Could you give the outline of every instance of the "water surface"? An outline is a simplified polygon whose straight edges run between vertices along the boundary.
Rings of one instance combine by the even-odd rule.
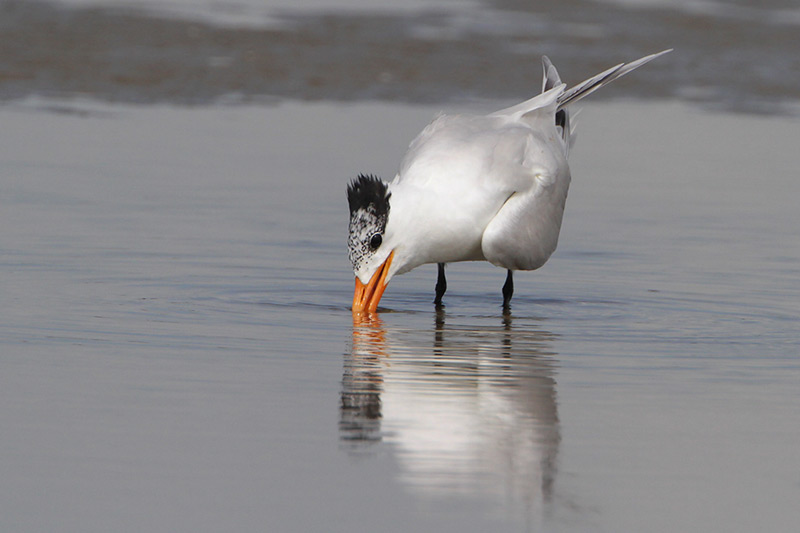
[[[0,528],[7,530],[177,530],[360,531],[364,530],[527,531],[786,531],[799,521],[800,469],[797,383],[800,378],[797,179],[796,120],[707,113],[673,103],[586,104],[573,157],[574,178],[559,250],[541,271],[520,274],[510,317],[500,311],[503,272],[485,264],[452,265],[444,313],[432,309],[435,267],[424,267],[392,281],[379,319],[354,323],[348,309],[353,283],[344,251],[347,216],[343,184],[360,170],[391,176],[406,143],[438,108],[380,104],[283,104],[274,107],[146,108],[30,100],[0,109],[7,132],[2,145],[2,307],[0,311],[2,468]]]
[[[800,240],[798,122],[797,8],[790,2],[659,0],[574,0],[541,7],[507,0],[472,2],[424,0],[378,11],[360,0],[289,2],[174,0],[68,0],[57,2],[0,0],[0,368],[0,531],[491,531],[620,532],[792,531],[800,521],[800,394]],[[540,86],[539,56],[549,53],[566,81],[578,81],[608,66],[668,47],[677,50],[588,99],[578,120],[578,144],[571,153],[573,179],[558,251],[541,271],[519,274],[510,315],[500,309],[504,272],[487,264],[450,265],[444,311],[432,308],[435,266],[422,267],[391,282],[378,317],[355,322],[349,310],[354,280],[346,256],[346,181],[361,172],[392,178],[407,144],[440,109],[488,112],[526,98]]]

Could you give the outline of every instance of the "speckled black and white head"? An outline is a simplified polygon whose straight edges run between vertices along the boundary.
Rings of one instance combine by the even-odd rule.
[[[375,299],[375,288],[382,274],[384,278],[391,262],[391,250],[387,250],[382,247],[387,224],[390,213],[390,202],[391,194],[386,183],[377,177],[369,175],[360,175],[348,185],[347,192],[350,214],[348,245],[348,254],[356,279],[356,294],[362,288],[361,298],[365,309],[357,309],[363,304],[358,302],[359,294],[354,295],[354,311],[368,310],[369,304],[373,299],[375,308],[383,290],[379,288],[379,293]]]
[[[369,175],[360,175],[348,185],[347,192],[350,214],[348,245],[348,255],[356,276],[362,270],[369,258],[375,254],[382,244],[390,209],[390,199],[391,195],[388,191],[388,185],[379,178]]]

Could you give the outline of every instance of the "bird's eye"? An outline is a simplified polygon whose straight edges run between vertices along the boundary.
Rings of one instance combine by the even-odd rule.
[[[382,238],[381,234],[377,233],[371,237],[370,242],[370,246],[372,249],[376,249],[380,246],[382,242]]]

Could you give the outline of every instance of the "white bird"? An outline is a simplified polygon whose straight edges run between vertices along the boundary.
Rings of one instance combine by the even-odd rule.
[[[544,73],[542,93],[529,100],[486,116],[440,115],[412,141],[394,180],[388,184],[376,177],[360,175],[348,185],[347,194],[350,212],[348,250],[356,279],[352,311],[357,314],[374,312],[390,279],[423,264],[438,263],[435,303],[439,306],[446,287],[444,265],[451,262],[484,260],[508,270],[503,290],[503,307],[507,309],[513,293],[513,270],[535,270],[545,264],[556,248],[571,176],[566,158],[572,141],[568,105],[671,50],[665,50],[630,63],[617,65],[569,89],[562,82],[556,69],[546,56],[542,58]]]

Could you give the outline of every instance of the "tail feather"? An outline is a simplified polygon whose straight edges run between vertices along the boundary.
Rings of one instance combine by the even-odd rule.
[[[574,131],[570,126],[570,113],[566,106],[587,96],[602,87],[660,56],[673,51],[669,49],[658,53],[647,56],[627,64],[621,63],[582,82],[571,88],[565,90],[557,99],[557,110],[555,115],[556,125],[559,130],[564,141],[567,154],[575,139]],[[562,82],[561,81],[555,68],[547,57],[543,55],[542,59],[545,72],[544,91]]]
[[[542,91],[543,93],[562,83],[559,75],[555,67],[547,56],[542,56],[543,72],[543,84]]]
[[[569,113],[566,107],[570,104],[579,100],[611,82],[660,56],[673,50],[669,49],[642,58],[627,64],[622,63],[603,72],[568,89],[561,80],[557,70],[548,57],[542,56],[543,73],[542,93],[530,99],[508,108],[500,110],[490,115],[515,120],[530,122],[542,119],[542,111],[555,112],[555,122],[568,150],[573,138]],[[548,115],[548,120],[551,120],[552,115]]]
[[[557,70],[550,60],[547,56],[542,56],[543,74],[543,93],[555,87],[563,85]],[[571,143],[571,136],[569,111],[563,108],[559,105],[555,115],[556,127],[565,143],[567,153]],[[560,102],[560,97],[557,101]]]

